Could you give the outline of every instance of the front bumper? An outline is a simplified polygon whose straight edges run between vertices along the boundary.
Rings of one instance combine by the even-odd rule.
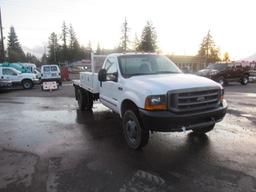
[[[0,88],[11,88],[12,86],[12,82],[10,81],[0,81]]]
[[[53,81],[57,81],[55,82],[61,83],[62,81],[62,79],[60,78],[49,78],[45,79],[41,78],[41,83],[46,82]]]
[[[217,108],[204,111],[197,112],[186,114],[177,114],[170,111],[148,111],[143,109],[139,109],[140,117],[144,128],[154,131],[169,132],[180,131],[189,130],[200,129],[200,128],[209,126],[213,125],[217,122],[221,121],[224,117],[226,113],[227,109],[227,104],[225,100],[224,100],[223,104]]]
[[[38,79],[33,79],[33,84],[39,84],[40,82],[40,80]]]

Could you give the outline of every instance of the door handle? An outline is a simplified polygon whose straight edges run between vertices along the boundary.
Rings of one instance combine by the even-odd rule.
[[[122,87],[118,87],[118,90],[122,91],[124,89]]]

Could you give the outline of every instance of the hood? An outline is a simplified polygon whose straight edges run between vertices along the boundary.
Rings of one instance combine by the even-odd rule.
[[[159,75],[152,75],[134,76],[129,79],[129,86],[138,87],[138,89],[142,89],[147,91],[151,94],[166,94],[167,91],[172,90],[191,88],[210,87],[219,87],[221,86],[217,83],[207,78],[198,76],[197,75],[187,74],[163,74]]]
[[[25,77],[36,78],[36,75],[32,73],[20,73],[19,75],[23,77]]]

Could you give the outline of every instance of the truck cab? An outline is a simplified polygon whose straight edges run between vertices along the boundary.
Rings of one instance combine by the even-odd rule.
[[[93,101],[98,99],[106,106],[115,112],[119,114],[122,120],[122,129],[127,143],[132,149],[137,149],[146,145],[149,138],[149,131],[160,131],[164,132],[177,131],[184,131],[191,130],[199,134],[207,132],[213,129],[216,123],[222,120],[226,113],[227,105],[223,98],[224,94],[223,86],[209,79],[189,74],[185,74],[171,61],[167,57],[157,54],[131,53],[125,54],[112,54],[107,56],[101,70],[97,74],[93,73],[80,73],[80,82],[75,80],[74,84],[76,92],[76,98],[78,101],[80,110],[91,109],[93,105]],[[99,77],[96,80],[95,76]]]

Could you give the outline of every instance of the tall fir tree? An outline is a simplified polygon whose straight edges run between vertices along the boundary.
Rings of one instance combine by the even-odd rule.
[[[85,58],[85,49],[80,47],[79,43],[77,39],[76,34],[71,24],[70,25],[69,32],[70,42],[69,40],[70,44],[69,45],[70,59],[71,63],[73,61],[80,60]]]
[[[9,62],[22,62],[26,61],[26,57],[24,51],[23,51],[21,46],[18,40],[18,38],[15,31],[14,26],[10,27],[10,31],[8,37],[8,49],[7,47],[8,53],[8,58]]]
[[[68,38],[69,30],[65,22],[65,20],[62,25],[62,30],[61,34],[62,46],[60,52],[60,58],[59,58],[61,62],[66,62],[71,59],[69,58],[70,56],[68,49]]]
[[[98,55],[102,54],[102,51],[99,43],[98,41],[96,52],[97,56]]]
[[[48,59],[46,54],[44,53],[41,58],[41,64],[47,64],[48,63]]]
[[[151,52],[155,52],[157,49],[157,35],[154,27],[152,23],[148,21],[145,26],[142,33],[140,42],[137,48],[138,51]]]
[[[122,23],[121,36],[121,41],[119,46],[119,50],[122,52],[124,52],[128,51],[129,47],[129,37],[128,35],[129,31],[127,19],[125,17],[125,20],[123,24]]]
[[[31,63],[38,65],[40,62],[36,56],[30,53],[27,53],[26,56],[26,62]]]
[[[133,45],[133,50],[135,51],[139,51],[140,40],[139,39],[137,33],[135,33]]]
[[[49,38],[48,49],[48,58],[47,56],[48,63],[53,64],[58,64],[60,60],[60,46],[58,42],[58,38],[57,34],[53,32],[53,34],[52,32]]]
[[[205,64],[207,65],[209,63],[219,61],[221,60],[219,56],[220,54],[219,50],[216,46],[213,39],[212,35],[210,33],[210,29],[207,34],[203,39],[202,44],[201,42],[200,48],[198,52],[198,56],[199,56],[205,59]]]
[[[63,42],[63,47],[64,49],[67,48],[67,43],[68,45],[67,41],[68,31],[68,27],[66,25],[65,20],[62,25],[62,31],[61,38]]]

